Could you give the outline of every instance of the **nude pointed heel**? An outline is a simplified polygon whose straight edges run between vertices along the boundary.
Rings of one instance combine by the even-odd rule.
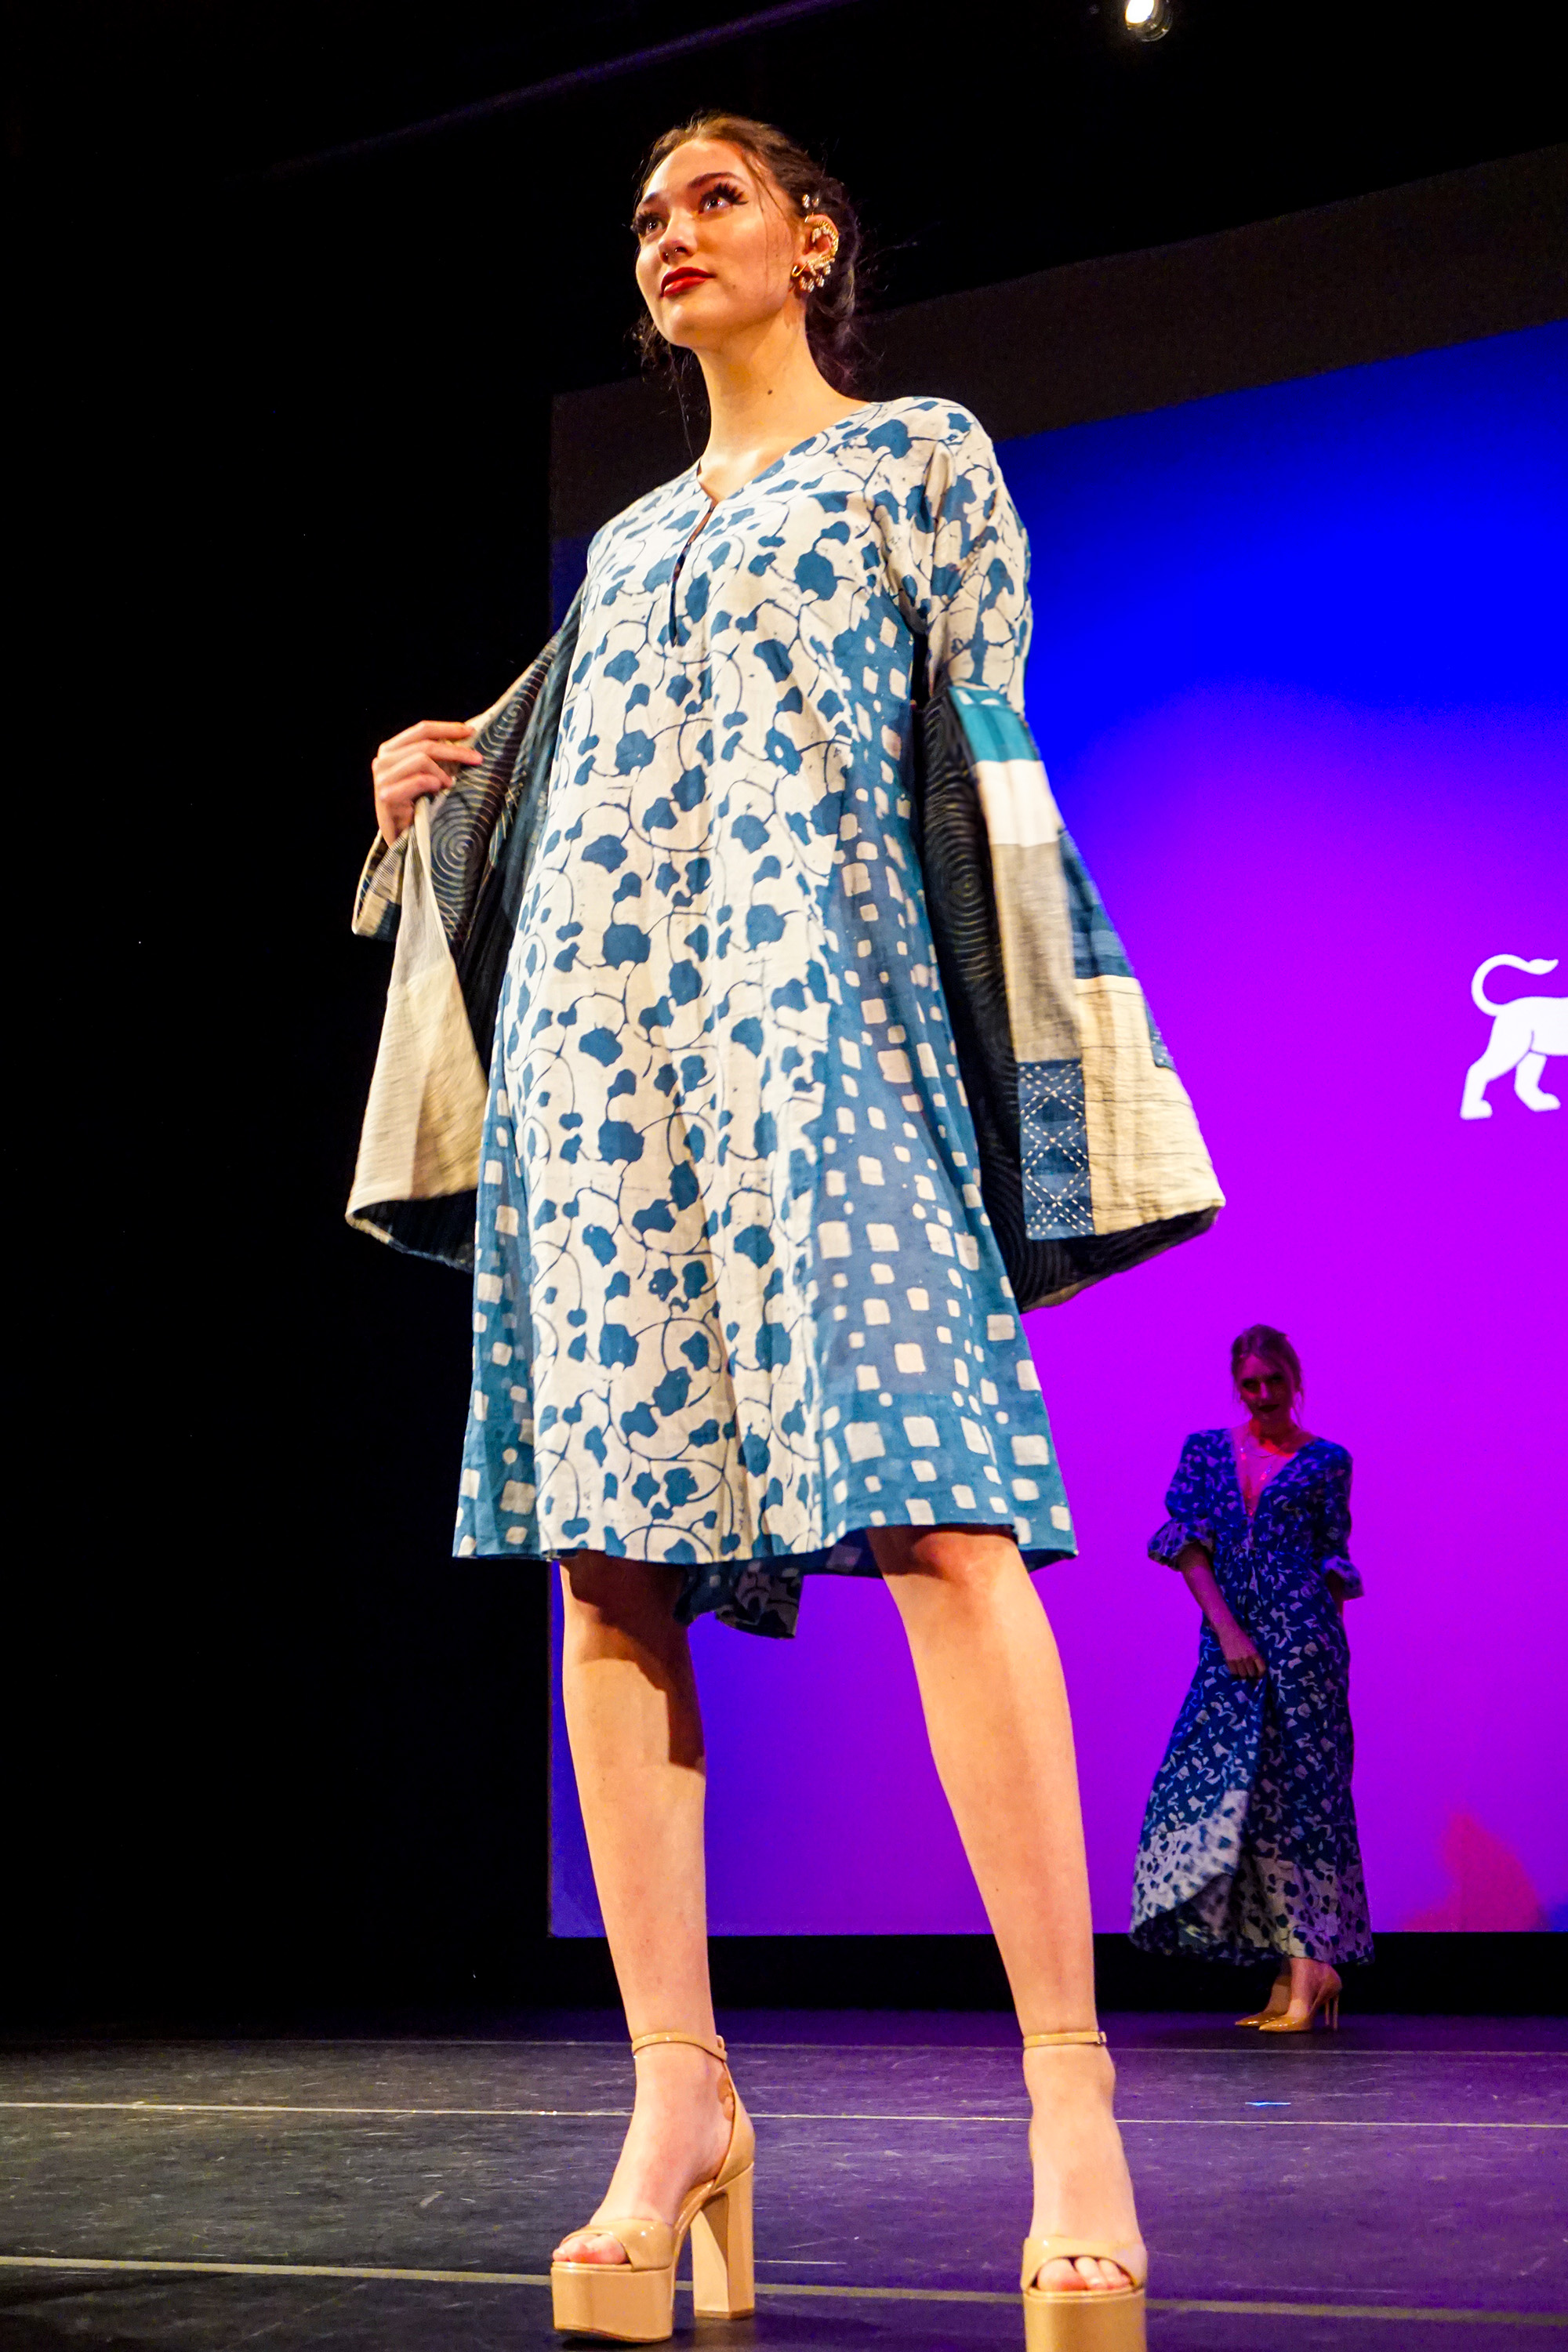
[[[1026,2352],[1145,2352],[1147,2257],[1142,2242],[1121,2245],[1073,2236],[1057,2235],[1025,2239],[1021,2281]],[[1047,2262],[1089,2257],[1110,2262],[1123,2271],[1130,2284],[1122,2289],[1045,2290],[1037,2284]],[[1079,2044],[1104,2046],[1104,2033],[1086,2030],[1025,2036],[1025,2049]]]
[[[754,2132],[729,2071],[724,2045],[679,2032],[658,2032],[635,2038],[633,2054],[652,2044],[677,2043],[702,2049],[721,2065],[721,2095],[733,2103],[730,2145],[716,2176],[689,2191],[673,2225],[653,2217],[613,2216],[590,2225],[618,2241],[627,2257],[625,2264],[552,2261],[552,2318],[557,2331],[637,2343],[665,2342],[672,2334],[676,2273],[683,2242],[691,2237],[695,2309],[702,2316],[740,2317],[754,2310],[753,2237]]]
[[[1310,2032],[1321,2018],[1327,2030],[1339,2031],[1340,1999],[1342,1984],[1337,1974],[1326,1979],[1320,1987],[1305,2017],[1296,2021],[1289,2021],[1283,2015],[1263,2021],[1258,2029],[1262,2032],[1275,2033]]]

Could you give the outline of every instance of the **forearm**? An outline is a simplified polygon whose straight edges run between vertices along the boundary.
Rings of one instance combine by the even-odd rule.
[[[1237,1633],[1240,1629],[1217,1584],[1209,1555],[1203,1546],[1195,1542],[1188,1542],[1178,1555],[1175,1565],[1216,1635]]]

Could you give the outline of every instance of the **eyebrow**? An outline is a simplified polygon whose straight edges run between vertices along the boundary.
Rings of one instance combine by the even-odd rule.
[[[741,178],[739,171],[720,169],[699,174],[683,184],[689,188],[700,188],[720,179],[734,181]],[[639,213],[651,203],[660,200],[645,193],[638,200],[635,210]]]

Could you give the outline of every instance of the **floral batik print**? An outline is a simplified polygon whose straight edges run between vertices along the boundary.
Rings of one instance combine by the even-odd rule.
[[[1348,1696],[1349,1644],[1329,1574],[1339,1577],[1347,1597],[1360,1596],[1362,1580],[1349,1560],[1351,1457],[1342,1446],[1313,1437],[1267,1480],[1250,1516],[1243,1497],[1232,1432],[1219,1428],[1189,1436],[1166,1502],[1171,1517],[1149,1546],[1152,1558],[1173,1566],[1188,1541],[1206,1549],[1224,1600],[1267,1661],[1266,1676],[1247,1681],[1231,1675],[1213,1629],[1203,1622],[1197,1666],[1149,1801],[1136,1866],[1131,1937],[1145,1948],[1243,1962],[1266,1953],[1341,1963],[1370,1958],[1372,1943],[1352,1791],[1353,1743]]]
[[[964,411],[934,400],[903,400],[864,407],[713,504],[690,470],[633,506],[595,537],[548,799],[500,1006],[480,1166],[473,1399],[461,1482],[458,1551],[546,1559],[583,1548],[682,1569],[681,1614],[708,1611],[759,1633],[793,1632],[803,1571],[874,1572],[867,1531],[883,1526],[1010,1525],[1032,1565],[1073,1553],[1072,1528],[1033,1363],[978,1188],[976,1153],[926,916],[911,825],[912,689],[920,659],[931,678],[997,688],[1019,708],[1027,635],[1026,544],[984,433]]]

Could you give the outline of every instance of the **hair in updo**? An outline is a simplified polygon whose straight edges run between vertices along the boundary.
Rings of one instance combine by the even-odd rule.
[[[783,194],[786,216],[798,220],[816,214],[830,220],[838,233],[838,247],[828,283],[805,296],[805,325],[810,350],[824,377],[840,393],[855,394],[862,354],[862,340],[855,323],[858,266],[863,243],[858,215],[842,184],[776,126],[733,113],[711,110],[663,133],[648,152],[638,181],[638,198],[655,170],[674,150],[694,140],[712,140],[731,145],[743,154],[762,179],[771,179]],[[646,314],[634,332],[646,365],[668,368],[691,356],[669,345]]]
[[[1230,1353],[1230,1366],[1233,1386],[1238,1386],[1242,1363],[1251,1356],[1288,1374],[1295,1395],[1301,1395],[1304,1386],[1301,1366],[1298,1353],[1283,1331],[1265,1324],[1256,1324],[1244,1329],[1233,1342]]]

